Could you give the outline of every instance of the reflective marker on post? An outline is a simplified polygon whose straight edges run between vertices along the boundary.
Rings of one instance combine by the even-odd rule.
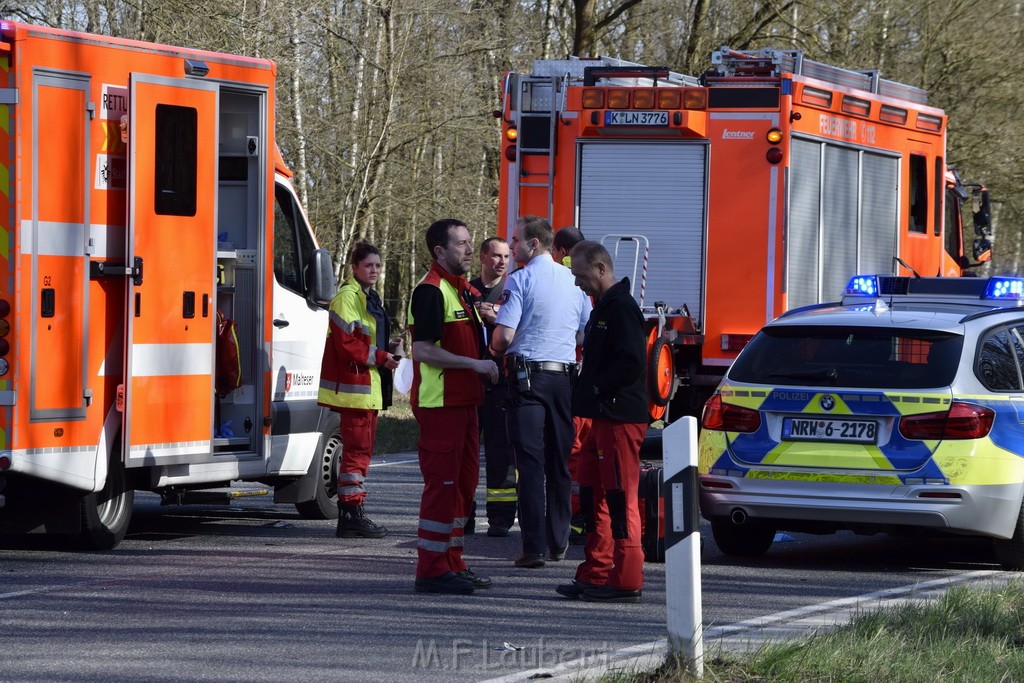
[[[688,415],[672,423],[664,429],[663,442],[664,481],[662,491],[666,521],[665,529],[666,558],[665,563],[668,642],[670,649],[686,658],[690,673],[698,677],[703,675],[703,644],[700,561],[700,521],[697,482],[697,420]]]

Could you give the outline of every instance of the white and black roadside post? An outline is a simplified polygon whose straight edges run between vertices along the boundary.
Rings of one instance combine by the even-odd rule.
[[[664,503],[666,558],[665,570],[668,642],[671,649],[687,659],[691,675],[703,677],[703,646],[700,551],[701,547],[697,477],[697,420],[690,415],[673,422],[665,428],[663,438],[663,482],[662,493]]]

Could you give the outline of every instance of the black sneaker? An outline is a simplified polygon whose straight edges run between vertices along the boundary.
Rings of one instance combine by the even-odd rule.
[[[468,568],[455,574],[458,578],[470,581],[475,589],[484,589],[492,587],[492,581],[490,577],[476,574],[475,572]]]
[[[488,526],[487,536],[492,537],[509,537],[509,528],[498,524],[493,524]]]
[[[452,572],[448,572],[438,577],[422,578],[416,578],[414,587],[416,592],[429,593],[456,594],[472,594],[474,590],[474,585],[472,581],[460,577]]]
[[[608,585],[598,588],[590,588],[585,590],[581,593],[580,598],[585,601],[595,602],[618,603],[636,603],[640,601],[642,590],[627,590],[617,589]]]
[[[589,589],[593,589],[602,588],[603,586],[598,584],[594,584],[578,580],[574,580],[569,584],[562,584],[556,587],[556,592],[564,597],[572,599],[579,599],[583,592]]]

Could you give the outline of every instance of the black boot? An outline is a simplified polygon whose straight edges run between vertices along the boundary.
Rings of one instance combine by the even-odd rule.
[[[383,538],[387,533],[386,527],[377,525],[364,515],[363,506],[338,502],[339,511],[338,524],[336,532],[336,536],[340,538]]]

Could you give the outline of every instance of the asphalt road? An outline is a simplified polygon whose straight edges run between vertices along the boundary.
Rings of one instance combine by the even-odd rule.
[[[333,523],[301,520],[292,506],[273,504],[270,496],[243,498],[229,506],[160,506],[155,495],[138,494],[133,525],[126,540],[114,551],[90,554],[64,550],[37,536],[0,549],[0,680],[272,681],[463,681],[491,679],[573,660],[599,664],[612,651],[665,638],[664,566],[647,563],[643,603],[635,605],[605,605],[563,600],[553,587],[570,579],[583,550],[572,546],[566,561],[531,570],[511,566],[520,549],[517,530],[507,539],[488,538],[481,532],[467,540],[467,556],[476,571],[493,576],[494,588],[459,597],[416,594],[412,589],[420,479],[412,454],[376,458],[368,480],[370,516],[392,530],[381,540],[340,540],[333,537]],[[721,626],[822,602],[995,567],[988,543],[974,539],[901,539],[840,535],[825,537],[796,535],[776,543],[765,557],[740,562],[721,555],[708,535],[703,556],[702,583],[705,627]]]

